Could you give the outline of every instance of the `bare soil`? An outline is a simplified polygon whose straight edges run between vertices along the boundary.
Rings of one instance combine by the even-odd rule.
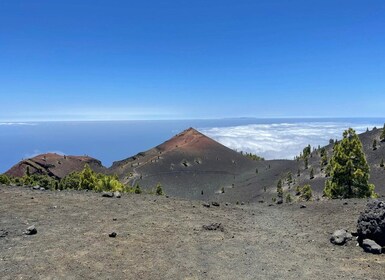
[[[269,205],[265,203],[239,205],[222,203],[219,207],[203,207],[201,201],[193,201],[148,195],[123,194],[122,198],[105,198],[96,193],[69,191],[62,192],[38,191],[17,187],[0,186],[0,279],[7,279],[385,279],[385,255],[373,255],[365,253],[352,241],[345,246],[336,246],[329,243],[330,234],[337,229],[355,230],[357,218],[366,205],[366,200],[325,201],[306,203],[308,207],[301,209],[299,204]],[[224,230],[206,230],[201,226],[219,222]],[[29,225],[36,225],[37,234],[28,236],[23,233]],[[116,239],[108,236],[114,230],[117,234]]]

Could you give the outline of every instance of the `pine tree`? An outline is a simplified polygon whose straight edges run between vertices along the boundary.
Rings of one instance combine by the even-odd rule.
[[[277,194],[278,198],[282,199],[283,197],[283,193],[282,180],[280,179],[277,184]]]
[[[351,127],[343,133],[343,139],[336,144],[333,149],[333,155],[329,163],[330,167],[330,179],[325,182],[324,195],[331,198],[337,198],[341,197],[346,198],[350,198],[357,197],[361,198],[366,197],[375,197],[374,189],[374,185],[369,184],[369,166],[366,160],[362,145],[355,131]]]
[[[384,124],[380,138],[383,143],[385,140],[385,122]]]
[[[314,169],[312,168],[310,172],[310,179],[314,179]]]
[[[384,159],[382,159],[380,163],[380,167],[384,167]]]
[[[289,171],[287,175],[287,182],[289,186],[290,186],[293,181],[293,177],[291,172]]]
[[[377,140],[375,139],[374,138],[372,146],[373,150],[377,150]]]
[[[305,169],[308,169],[308,158],[305,158]]]

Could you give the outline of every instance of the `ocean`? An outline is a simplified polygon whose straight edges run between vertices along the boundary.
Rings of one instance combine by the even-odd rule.
[[[53,152],[69,155],[89,155],[102,161],[103,165],[110,167],[113,161],[121,160],[151,148],[167,140],[178,133],[190,127],[194,127],[206,135],[235,150],[252,152],[269,159],[290,159],[301,152],[303,147],[309,144],[313,146],[326,145],[330,139],[340,139],[344,128],[353,127],[358,133],[374,127],[382,127],[385,122],[385,118],[322,119],[284,119],[267,119],[239,118],[237,119],[186,120],[130,121],[106,121],[36,122],[0,122],[0,173],[4,172],[21,160],[32,157],[41,153]]]

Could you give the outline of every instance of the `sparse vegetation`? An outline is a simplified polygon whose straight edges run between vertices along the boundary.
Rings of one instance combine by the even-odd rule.
[[[164,195],[164,192],[162,187],[161,184],[158,184],[156,187],[156,195]]]
[[[372,144],[372,148],[373,150],[377,150],[377,141],[378,140],[374,139]]]
[[[11,183],[11,179],[5,174],[0,174],[0,184],[9,185]]]
[[[286,203],[291,203],[292,201],[292,197],[290,193],[287,193],[285,199]]]
[[[286,179],[289,186],[293,183],[293,177],[292,172],[289,171],[287,174],[287,179]]]
[[[314,169],[312,168],[310,172],[310,179],[314,179]]]
[[[381,141],[384,142],[385,140],[385,122],[380,136]]]
[[[313,195],[312,194],[312,190],[311,186],[307,184],[308,185],[301,186],[303,187],[297,186],[296,189],[296,195],[302,200],[307,201],[311,200]]]
[[[240,154],[245,156],[246,157],[255,161],[261,161],[265,160],[264,158],[250,152],[251,153],[241,151]]]
[[[280,179],[277,184],[277,194],[278,198],[282,199],[283,197],[283,193],[282,180]]]
[[[355,131],[351,127],[343,133],[343,139],[333,147],[333,155],[329,163],[331,172],[330,173],[331,178],[325,182],[324,195],[330,198],[351,198],[356,197],[360,198],[367,197],[375,197],[374,189],[374,185],[368,183],[369,177],[369,166],[366,160],[362,145]]]

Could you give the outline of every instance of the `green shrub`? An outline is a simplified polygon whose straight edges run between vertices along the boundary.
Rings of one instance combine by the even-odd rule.
[[[291,203],[292,202],[292,198],[290,193],[287,193],[285,198],[286,202],[287,203]]]
[[[9,185],[11,184],[11,180],[9,176],[5,174],[0,174],[0,184]]]
[[[142,191],[139,185],[137,184],[135,188],[135,189],[134,193],[137,194],[141,194],[142,192]]]
[[[162,184],[158,184],[156,187],[156,195],[164,195],[163,189],[161,185]]]
[[[311,198],[312,200],[312,189],[310,185],[305,185],[301,187],[299,186],[296,187],[296,195],[300,197],[298,198],[302,200],[309,201]]]

